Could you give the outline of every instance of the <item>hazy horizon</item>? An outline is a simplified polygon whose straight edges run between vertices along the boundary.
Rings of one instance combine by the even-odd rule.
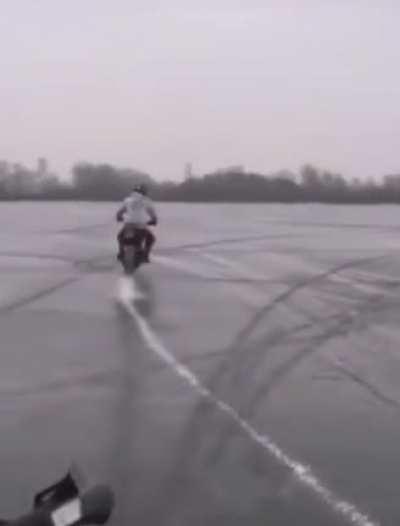
[[[182,179],[185,162],[192,162],[195,175],[229,165],[244,165],[247,169],[266,173],[281,169],[296,170],[307,162],[342,173],[347,177],[374,177],[400,171],[397,141],[400,137],[400,108],[398,102],[400,75],[396,69],[400,46],[398,27],[400,8],[395,1],[381,1],[379,7],[367,7],[363,1],[249,1],[244,8],[239,1],[202,1],[200,7],[191,7],[189,1],[170,0],[167,7],[161,1],[85,0],[56,3],[52,0],[14,0],[4,8],[0,22],[0,62],[3,74],[0,86],[0,109],[3,125],[0,158],[33,166],[40,155],[47,157],[53,170],[65,177],[73,163],[83,160],[133,167],[147,172],[157,179]]]

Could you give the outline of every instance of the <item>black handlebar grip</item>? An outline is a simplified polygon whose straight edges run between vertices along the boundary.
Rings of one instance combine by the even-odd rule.
[[[112,512],[115,503],[114,495],[110,488],[104,485],[99,485],[90,489],[81,497],[82,507],[82,519],[81,523],[102,525],[108,521]]]

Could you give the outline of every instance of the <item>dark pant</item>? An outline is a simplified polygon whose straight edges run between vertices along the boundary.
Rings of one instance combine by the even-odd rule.
[[[156,240],[155,236],[151,230],[146,228],[140,229],[143,236],[143,248],[146,255],[149,256],[151,250]],[[123,255],[122,254],[123,246],[124,232],[125,226],[120,231],[117,238],[119,246],[119,254]]]

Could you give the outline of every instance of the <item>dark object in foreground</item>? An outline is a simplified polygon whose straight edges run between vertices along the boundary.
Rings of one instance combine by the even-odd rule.
[[[102,485],[97,485],[81,492],[78,485],[70,471],[65,477],[53,485],[40,492],[34,497],[33,510],[29,513],[19,518],[0,522],[1,526],[68,526],[101,525],[106,523],[109,519],[114,506],[114,496],[109,487]]]
[[[146,246],[146,239],[149,233],[144,229],[140,229],[130,225],[125,225],[121,239],[121,249],[120,260],[124,270],[127,275],[132,275],[142,263],[149,263],[149,258],[148,254],[150,247]]]

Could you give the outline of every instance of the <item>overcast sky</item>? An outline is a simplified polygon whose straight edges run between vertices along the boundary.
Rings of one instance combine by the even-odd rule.
[[[265,173],[282,168],[297,170],[305,161],[343,173],[348,176],[375,176],[400,170],[400,2],[387,0],[258,0],[201,0],[197,2],[171,0],[0,0],[0,157],[33,165],[39,156],[47,156],[54,170],[65,176],[75,161],[105,162],[142,169],[159,179],[183,177],[184,163],[191,160],[195,174],[236,163]]]

